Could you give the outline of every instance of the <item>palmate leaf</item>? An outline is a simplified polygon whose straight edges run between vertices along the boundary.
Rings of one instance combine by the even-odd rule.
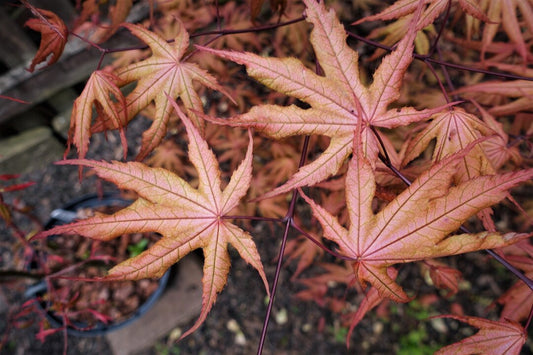
[[[127,117],[129,121],[144,108],[154,101],[156,106],[153,124],[143,135],[142,145],[136,160],[142,160],[161,142],[165,135],[172,108],[172,106],[167,99],[166,94],[175,99],[179,97],[189,115],[197,128],[203,135],[204,124],[198,116],[197,112],[203,111],[203,106],[200,98],[193,86],[194,81],[230,96],[216,81],[214,77],[194,63],[184,62],[183,57],[189,45],[189,35],[181,22],[177,20],[180,25],[180,30],[173,43],[169,43],[163,38],[139,25],[125,24],[124,26],[149,46],[152,51],[152,56],[144,60],[116,70],[115,75],[119,78],[117,84],[121,87],[132,82],[137,82],[135,89],[126,96]],[[103,117],[91,130],[96,132],[108,129],[118,129],[115,123]]]
[[[110,270],[107,279],[122,279],[133,280],[151,277],[160,277],[170,266],[195,249],[202,248],[204,253],[204,265],[202,311],[195,325],[182,336],[188,335],[201,325],[226,282],[231,260],[226,249],[230,243],[239,253],[243,259],[257,269],[268,291],[268,285],[258,251],[250,235],[224,217],[235,207],[248,190],[252,175],[252,141],[251,134],[245,159],[234,172],[226,188],[222,191],[219,167],[216,158],[192,122],[182,113],[177,105],[173,102],[178,114],[185,124],[189,139],[189,157],[198,172],[199,185],[196,190],[178,176],[164,169],[148,167],[138,162],[121,163],[117,162],[110,163],[85,160],[75,160],[65,161],[60,164],[77,164],[93,168],[99,176],[114,183],[121,188],[135,190],[140,197],[130,206],[111,215],[98,214],[91,218],[66,225],[56,227],[48,231],[40,233],[38,238],[58,234],[78,234],[98,240],[109,240],[128,233],[157,232],[163,236],[157,243],[139,255],[121,263]]]
[[[455,107],[434,116],[432,122],[409,142],[402,164],[404,166],[421,154],[435,138],[436,142],[433,152],[433,161],[440,161],[444,157],[465,148],[469,144],[484,136],[490,136],[496,133],[487,124],[471,114],[458,107]],[[496,168],[487,155],[487,146],[479,144],[473,147],[467,155],[463,157],[463,161],[455,173],[454,177],[456,181],[463,182],[481,175],[490,175],[495,174]],[[486,209],[478,214],[484,225],[487,230],[496,230],[491,217],[492,213],[492,209]]]
[[[216,123],[237,126],[252,127],[273,138],[278,139],[296,135],[323,135],[331,137],[330,145],[319,158],[302,168],[290,178],[288,182],[264,196],[267,197],[286,192],[298,187],[312,185],[317,183],[336,173],[342,164],[352,151],[353,133],[360,120],[366,128],[363,139],[366,153],[372,163],[376,160],[379,148],[377,140],[368,125],[391,128],[426,119],[432,114],[438,112],[442,108],[418,111],[410,107],[404,107],[400,109],[388,109],[389,105],[399,98],[399,89],[405,72],[412,60],[413,42],[417,32],[412,28],[391,54],[385,58],[374,74],[373,83],[368,87],[363,84],[359,76],[358,54],[347,45],[345,30],[338,20],[333,10],[327,11],[324,5],[313,0],[305,0],[307,21],[314,25],[310,39],[319,63],[326,76],[317,75],[295,58],[266,58],[250,53],[214,50],[209,48],[202,49],[246,66],[248,74],[270,88],[294,97],[309,104],[311,109],[302,109],[294,105],[287,107],[272,105],[259,105],[252,108],[248,113],[233,117],[228,120],[212,119]]]
[[[402,166],[406,166],[410,162],[420,155],[428,146],[432,140],[437,139],[433,153],[433,161],[437,162],[441,160],[446,156],[465,148],[469,144],[484,136],[489,136],[494,133],[486,124],[475,116],[457,107],[453,108],[434,116],[432,121],[418,134],[409,142],[402,164]],[[495,170],[487,157],[481,145],[477,145],[472,148],[469,154],[464,157],[464,161],[456,173],[456,177],[458,181],[464,181],[480,175],[490,174],[494,174]]]
[[[127,118],[125,110],[126,104],[125,98],[120,90],[116,85],[117,77],[111,73],[101,70],[97,70],[92,73],[84,89],[78,98],[74,102],[72,112],[69,133],[68,146],[65,157],[70,149],[70,144],[74,142],[80,158],[85,158],[88,150],[93,113],[93,103],[96,107],[96,110],[101,117],[104,117],[119,128],[124,157],[125,159],[127,152],[127,143],[124,128],[127,123]],[[112,96],[117,101],[113,101]]]
[[[350,162],[346,180],[346,198],[350,221],[349,231],[340,225],[336,218],[308,197],[303,195],[324,229],[324,237],[333,241],[339,245],[340,252],[353,259],[353,269],[356,276],[361,283],[369,282],[385,297],[402,302],[410,300],[402,288],[389,277],[386,270],[391,265],[469,252],[483,249],[500,247],[511,244],[529,236],[529,234],[485,232],[474,234],[464,234],[447,236],[455,231],[470,217],[505,198],[508,189],[533,177],[533,169],[504,174],[478,177],[452,187],[452,178],[466,154],[472,149],[471,145],[459,152],[443,159],[417,178],[411,185],[376,215],[372,210],[372,203],[376,187],[375,179],[370,164],[359,148]]]

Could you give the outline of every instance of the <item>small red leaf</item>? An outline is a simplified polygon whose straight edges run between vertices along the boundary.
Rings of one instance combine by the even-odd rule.
[[[25,2],[25,5],[29,7],[32,12],[37,18],[29,19],[24,25],[36,31],[41,33],[41,39],[40,46],[28,70],[33,73],[36,65],[47,60],[48,56],[52,55],[48,60],[47,66],[57,62],[63,51],[68,37],[68,29],[62,20],[53,12],[41,9],[38,9]]]

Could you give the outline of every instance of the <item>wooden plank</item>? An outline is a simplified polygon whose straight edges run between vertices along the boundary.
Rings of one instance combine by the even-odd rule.
[[[0,8],[0,60],[9,68],[11,68],[23,65],[28,61],[32,59],[37,50],[37,48],[22,29],[6,12],[4,8]]]
[[[95,70],[100,58],[100,52],[93,48],[87,48],[87,43],[71,37],[60,60],[50,67],[30,73],[23,67],[18,67],[0,77],[0,95],[12,97],[30,102],[30,106],[9,100],[3,100],[0,106],[0,123],[5,123],[16,115],[41,102],[46,100],[59,91],[85,80]],[[141,44],[140,42],[126,30],[121,30],[102,46],[109,48],[122,48]],[[148,16],[149,9],[146,4],[137,4],[128,18],[132,23]],[[110,62],[112,58],[109,54],[105,59],[104,64]]]

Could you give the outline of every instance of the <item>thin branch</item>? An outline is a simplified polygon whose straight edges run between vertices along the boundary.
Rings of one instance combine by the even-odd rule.
[[[271,24],[244,29],[237,29],[233,30],[229,29],[223,30],[217,30],[202,32],[190,35],[190,38],[193,38],[201,36],[214,35],[221,35],[225,36],[226,35],[247,33],[264,31],[286,26],[303,21],[306,18],[302,16],[295,19],[280,23],[276,24]]]
[[[284,219],[285,225],[282,241],[278,255],[278,260],[277,264],[269,301],[266,312],[260,339],[258,346],[257,353],[258,355],[262,354],[267,334],[269,322],[273,306],[283,262],[283,257],[285,253],[286,244],[290,227],[293,223],[295,212],[296,203],[298,196],[298,190],[293,190],[292,196],[286,216]],[[299,168],[305,165],[306,158],[308,151],[310,137],[306,136],[304,140],[302,151],[299,163]]]
[[[432,65],[429,61],[425,60],[424,62],[430,70],[437,81],[438,84],[446,101],[448,104],[450,103],[450,99],[446,90],[443,84]]]
[[[448,2],[445,15],[444,16],[441,26],[437,34],[437,36],[432,46],[429,51],[428,56],[432,56],[437,48],[438,47],[438,43],[444,31],[447,21],[448,21],[451,7],[451,0],[448,0]]]
[[[443,66],[460,70],[473,72],[510,79],[516,80],[520,80],[533,81],[533,77],[529,77],[518,75],[498,72],[476,68],[468,66],[451,63],[444,61],[432,58],[430,58],[426,55],[422,55],[413,53],[413,57],[418,60],[426,61]],[[390,52],[394,50],[392,47],[384,45],[380,43],[366,38],[349,31],[346,31],[348,35],[354,38],[372,46],[383,49]]]

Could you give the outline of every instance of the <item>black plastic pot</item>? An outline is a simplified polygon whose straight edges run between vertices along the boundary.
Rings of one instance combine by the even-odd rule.
[[[116,193],[106,193],[100,198],[96,195],[86,195],[67,204],[62,208],[52,211],[51,218],[46,225],[44,229],[48,229],[58,225],[70,223],[76,218],[76,211],[83,208],[116,207],[127,207],[132,201],[126,200]],[[67,327],[67,334],[82,337],[88,337],[99,336],[123,327],[135,321],[148,311],[162,294],[168,282],[170,275],[170,269],[160,278],[158,287],[137,309],[136,311],[127,318],[114,323],[107,323],[99,322],[94,326],[87,330],[81,330],[70,327]],[[40,300],[47,290],[47,284],[43,279],[42,281],[29,287],[24,294],[29,299],[33,298]],[[42,309],[51,325],[55,327],[62,327],[63,325],[59,317],[52,312],[47,311],[49,305],[43,302],[35,302]],[[87,325],[76,323],[76,327],[84,329]]]

